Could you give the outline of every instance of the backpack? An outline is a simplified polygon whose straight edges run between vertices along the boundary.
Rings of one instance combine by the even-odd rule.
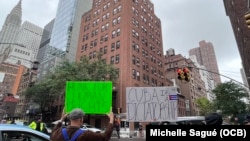
[[[63,136],[65,141],[77,141],[75,140],[79,137],[78,136],[82,134],[85,130],[79,129],[75,132],[71,139],[69,139],[69,136],[68,136],[66,128],[63,128],[62,131]]]

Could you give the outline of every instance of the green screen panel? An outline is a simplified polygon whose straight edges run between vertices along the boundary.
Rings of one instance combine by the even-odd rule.
[[[81,108],[84,112],[86,114],[105,114],[110,112],[110,108],[112,105],[112,82],[106,81],[67,81],[66,84],[65,108],[66,113],[68,113],[74,109],[75,108]]]

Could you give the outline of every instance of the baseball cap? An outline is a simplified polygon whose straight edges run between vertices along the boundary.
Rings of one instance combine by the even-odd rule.
[[[73,110],[72,110],[69,115],[70,116],[68,116],[70,120],[74,120],[82,118],[84,116],[84,112],[80,109],[78,108]]]

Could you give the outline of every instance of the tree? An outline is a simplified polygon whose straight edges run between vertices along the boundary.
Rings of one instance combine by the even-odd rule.
[[[106,62],[102,59],[101,58],[101,54],[97,55],[97,60],[91,60],[91,61],[85,56],[82,57],[79,62],[72,62],[64,61],[57,66],[54,71],[49,74],[48,75],[46,79],[51,86],[54,92],[59,94],[64,92],[65,91],[66,81],[112,81],[114,84],[118,77],[119,70],[112,65],[110,64],[106,64]]]
[[[37,107],[33,107],[32,106],[33,110],[39,110],[36,112],[42,113],[42,115],[46,115],[42,112],[44,112],[46,107],[49,107],[50,103],[53,102],[53,101],[56,96],[51,90],[51,88],[49,84],[44,81],[42,81],[37,84],[31,87],[28,87],[24,94],[26,98],[26,101],[30,103],[34,103],[39,105],[39,107],[38,109],[34,109]]]
[[[222,83],[218,85],[217,86],[212,92],[215,94],[216,98],[214,102],[217,109],[221,110],[223,114],[227,115],[231,115],[236,116],[234,115],[240,114],[246,112],[247,108],[247,104],[242,101],[243,98],[249,98],[249,95],[246,89],[239,85],[231,81],[230,82]]]
[[[213,103],[209,101],[206,97],[201,97],[197,99],[193,102],[195,102],[197,104],[200,111],[200,115],[203,116],[207,115],[207,114],[212,112],[213,110]]]

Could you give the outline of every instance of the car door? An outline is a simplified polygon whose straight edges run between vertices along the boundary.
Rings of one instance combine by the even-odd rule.
[[[49,139],[47,139],[35,134],[35,133],[24,131],[11,131],[5,130],[7,131],[1,131],[1,133],[2,141],[49,141]]]

